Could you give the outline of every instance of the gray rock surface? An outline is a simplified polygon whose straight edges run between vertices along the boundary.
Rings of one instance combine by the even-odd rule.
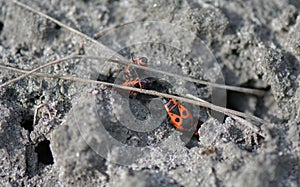
[[[33,8],[46,14],[93,38],[96,33],[124,22],[137,22],[112,29],[96,39],[102,44],[95,44],[42,17],[16,5],[11,1],[0,0],[0,65],[29,70],[51,61],[73,54],[94,55],[103,57],[104,61],[78,60],[70,60],[41,70],[40,72],[54,75],[69,76],[120,83],[125,80],[121,75],[125,67],[105,61],[117,53],[129,60],[131,54],[148,57],[150,67],[198,79],[223,82],[230,85],[263,89],[270,93],[262,97],[228,91],[221,100],[221,104],[227,103],[230,108],[254,115],[271,122],[261,125],[228,117],[220,122],[206,109],[193,106],[193,113],[205,122],[199,130],[200,138],[192,137],[187,143],[181,133],[172,128],[160,100],[139,94],[135,99],[122,98],[117,91],[106,86],[87,84],[53,78],[30,76],[0,90],[0,186],[195,186],[300,186],[300,30],[300,4],[298,0],[280,1],[275,0],[229,1],[194,0],[188,1],[149,1],[146,5],[141,1],[22,1]],[[214,103],[212,88],[196,85],[184,81],[147,72],[138,72],[143,78],[154,77],[166,80],[173,86],[167,92],[179,95],[190,93]],[[129,129],[127,125],[139,125],[144,118],[148,119],[147,124],[153,130],[141,132]],[[0,84],[21,74],[1,69]],[[248,122],[260,126],[262,130],[262,134],[257,134],[247,127]],[[207,52],[200,42],[200,38],[211,53]]]

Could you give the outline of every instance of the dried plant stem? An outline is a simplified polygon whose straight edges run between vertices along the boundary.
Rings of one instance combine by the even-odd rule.
[[[199,84],[210,86],[218,88],[241,92],[249,94],[253,94],[261,96],[266,93],[264,91],[253,89],[231,86],[203,81],[186,77],[180,75],[174,74],[159,70],[147,67],[135,65],[136,64],[130,64],[124,61],[120,60],[121,61],[113,60],[108,60],[106,61],[120,64],[134,66],[132,67],[143,69],[148,71],[165,75],[187,81],[192,82]],[[71,55],[66,57],[49,63],[41,66],[32,70],[34,72],[41,69],[46,67],[49,66],[60,63],[67,60],[74,59],[80,59],[80,58],[97,60],[101,61],[105,60],[101,57],[92,56],[76,55]],[[25,74],[0,85],[0,89],[1,88],[17,81],[31,74],[30,72],[29,72]]]
[[[106,33],[114,29],[116,29],[120,27],[128,25],[134,23],[139,21],[129,21],[131,22],[128,22],[120,24],[115,25],[108,28],[106,28],[97,33],[93,35],[94,39],[97,39],[104,35]],[[145,18],[143,18],[139,20],[140,21],[141,21]]]
[[[43,68],[56,64],[63,62],[67,60],[76,58],[76,55],[70,55],[70,56],[53,61],[40,66],[30,71],[28,71],[24,74],[20,76],[10,80],[0,85],[0,89],[4,87],[9,85],[10,84],[14,83],[32,74]],[[4,66],[0,66],[3,68],[0,69],[6,69],[2,67]]]
[[[201,84],[223,89],[250,94],[259,95],[257,96],[262,96],[266,94],[266,92],[261,90],[256,89],[252,89],[239,87],[220,84],[194,79],[187,77],[174,74],[163,71],[150,68],[149,67],[139,66],[132,64],[130,65],[132,66],[149,71],[166,75],[182,79],[183,80],[193,82],[199,84]],[[43,17],[72,32],[85,39],[94,43],[98,45],[102,48],[106,49],[107,53],[115,54],[118,60],[109,60],[112,62],[127,64],[126,59],[125,59],[121,56],[116,54],[103,45],[99,42],[90,37],[83,33],[70,27],[63,23],[39,11],[34,9],[33,8],[18,1],[14,0],[13,2],[17,5],[26,9]],[[90,56],[88,57],[84,57],[86,58],[99,60],[99,59],[103,60],[103,58],[99,57],[94,57]],[[125,25],[131,23],[131,22],[122,24],[120,25]],[[97,33],[98,36],[101,33]]]
[[[3,69],[9,70],[21,73],[24,73],[24,75],[28,76],[32,74],[37,76],[53,78],[57,78],[65,80],[80,82],[85,83],[101,84],[106,86],[110,86],[121,89],[126,90],[130,90],[141,93],[161,97],[170,98],[184,102],[211,109],[229,115],[234,115],[262,124],[267,123],[267,122],[255,116],[236,111],[218,106],[212,104],[205,101],[190,99],[183,97],[173,95],[159,92],[151,90],[147,90],[138,88],[131,87],[119,85],[117,84],[100,81],[85,79],[69,76],[65,76],[51,75],[43,73],[36,73],[37,70],[41,69],[40,67],[30,71],[21,70],[16,68],[8,67],[0,65],[0,68]],[[55,61],[50,64],[53,64],[54,62],[59,63],[59,61]],[[63,59],[70,58],[71,57],[67,57]]]
[[[254,132],[262,136],[263,137],[265,136],[259,131],[261,131],[258,127],[239,117],[237,116],[239,115],[235,115],[233,114],[227,113],[227,115],[235,120],[239,123],[242,124],[250,129]],[[203,100],[202,99],[190,94],[185,95],[189,98],[202,102],[207,103],[209,102]]]
[[[53,22],[63,28],[89,41],[95,44],[100,47],[102,51],[105,51],[105,53],[110,54],[115,54],[115,56],[119,59],[123,59],[124,61],[124,57],[115,53],[115,52],[105,46],[96,40],[89,36],[69,26],[54,18],[47,15],[40,11],[36,10],[33,8],[16,0],[13,0],[13,1],[16,5],[26,9],[40,16]],[[112,55],[108,55],[110,56]]]
[[[24,74],[0,85],[0,89],[19,80],[28,76],[32,75],[44,77],[55,78],[85,83],[89,83],[100,84],[126,90],[130,90],[146,94],[175,99],[181,101],[200,106],[204,107],[209,108],[216,111],[221,112],[230,116],[237,116],[260,123],[268,123],[263,120],[257,117],[247,114],[218,106],[212,104],[205,101],[194,98],[190,99],[184,97],[176,96],[155,91],[151,90],[147,90],[136,88],[119,85],[112,83],[105,82],[78,78],[79,77],[63,76],[51,75],[43,73],[37,73],[40,69],[72,59],[79,59],[81,58],[99,60],[104,61],[103,57],[90,56],[76,55],[71,55],[64,58],[54,61],[48,63],[31,70],[32,71],[27,71],[5,66],[0,65],[0,69],[5,69],[21,73],[25,73]],[[136,68],[143,69],[151,72],[163,74],[168,76],[187,81],[195,83],[214,87],[229,90],[262,96],[266,94],[266,92],[261,90],[245,88],[220,84],[194,79],[187,77],[147,67],[130,64],[121,56],[116,54],[116,60],[109,59],[107,61],[115,63],[123,64],[132,66]],[[57,20],[33,8],[18,1],[14,0],[13,1],[15,4],[26,9],[47,19],[77,35],[100,46],[103,50],[103,54],[115,54],[115,53],[97,41],[81,32],[72,28]],[[252,127],[255,131],[259,131],[259,127]],[[96,37],[102,33],[98,33],[97,32]],[[125,25],[131,23],[131,22],[122,24]],[[112,27],[117,28],[118,26]]]

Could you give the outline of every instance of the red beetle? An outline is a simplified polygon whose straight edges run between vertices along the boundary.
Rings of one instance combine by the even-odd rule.
[[[134,58],[132,57],[131,61],[130,59],[130,64],[135,64],[141,66],[148,66],[148,59],[146,57],[142,57]],[[127,65],[129,66],[125,69],[125,73],[129,73],[130,65]]]
[[[195,136],[196,134],[198,137],[198,129],[202,124],[203,122],[199,120],[197,124],[195,124],[193,117],[191,113],[188,109],[178,102],[172,99],[167,98],[163,98],[162,100],[164,104],[166,110],[173,126],[177,129],[184,132],[193,132]],[[127,74],[127,81],[122,84],[124,86],[130,86],[132,87],[144,89],[146,85],[147,84],[151,84],[151,81],[150,81],[146,79],[139,79],[137,76],[135,80],[131,80],[133,79],[132,71],[131,73],[130,70],[130,65],[128,65],[128,66],[125,70],[126,76]],[[130,59],[130,63],[142,66],[148,66],[148,59],[144,57],[134,58]],[[134,94],[135,93],[134,91],[130,91],[130,96]]]
[[[193,117],[191,113],[188,109],[178,102],[172,99],[166,98],[164,98],[162,99],[166,110],[173,126],[177,129],[181,131],[193,131],[194,133],[194,135],[198,135],[198,129],[201,125],[202,123],[203,122],[199,120],[197,124],[197,126],[195,126],[195,123]]]

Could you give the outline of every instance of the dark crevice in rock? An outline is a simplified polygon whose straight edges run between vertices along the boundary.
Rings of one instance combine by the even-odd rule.
[[[50,142],[49,140],[45,140],[41,142],[40,142],[35,149],[35,151],[38,155],[38,162],[42,163],[46,165],[52,165],[54,162],[52,153],[50,147]]]

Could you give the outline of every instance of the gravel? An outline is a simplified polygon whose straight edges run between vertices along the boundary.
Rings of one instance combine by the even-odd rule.
[[[151,88],[177,95],[192,94],[212,103],[257,116],[265,120],[263,124],[228,116],[221,115],[205,108],[184,104],[193,114],[194,118],[204,122],[198,132],[200,137],[185,135],[173,128],[160,98],[139,94],[127,98],[128,93],[102,85],[88,84],[54,78],[40,77],[32,75],[0,89],[0,186],[182,186],[300,186],[300,180],[300,75],[300,4],[297,0],[281,1],[272,0],[232,1],[219,1],[203,0],[157,2],[152,0],[145,4],[141,1],[105,1],[101,2],[87,1],[21,1],[94,39],[96,33],[112,28],[97,38],[98,43],[92,42],[60,26],[9,1],[0,0],[0,65],[28,70],[57,59],[73,54],[92,55],[99,56],[104,61],[98,61],[74,59],[42,69],[41,73],[113,82],[120,84],[124,82],[124,66],[111,63],[107,59],[119,57],[129,60],[132,55],[148,57],[150,67],[176,74],[223,84],[260,89],[268,92],[265,96],[257,96],[198,85],[156,73],[135,70],[140,78],[154,78],[159,81],[151,83]],[[14,72],[1,69],[0,84],[21,75]],[[248,126],[258,126],[261,131],[256,132]],[[119,27],[113,26],[129,22]]]

